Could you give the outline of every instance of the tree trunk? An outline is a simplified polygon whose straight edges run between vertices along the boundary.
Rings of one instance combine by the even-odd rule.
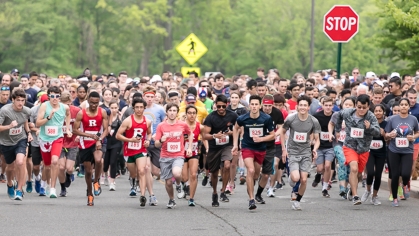
[[[166,52],[172,49],[173,34],[172,25],[172,18],[174,14],[174,10],[173,9],[175,0],[168,0],[168,10],[167,14],[168,20],[165,25],[167,35],[164,40],[164,51]],[[168,56],[166,55],[165,54],[164,59],[163,71],[167,71],[171,69],[171,68],[170,64],[167,64]]]

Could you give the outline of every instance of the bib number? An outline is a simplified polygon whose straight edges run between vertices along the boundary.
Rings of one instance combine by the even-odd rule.
[[[62,129],[63,133],[66,134],[67,132],[66,126],[63,126]],[[72,134],[72,126],[70,125],[69,133],[70,131]]]
[[[294,142],[303,143],[307,141],[307,133],[294,132],[294,136],[293,138]]]
[[[396,147],[409,147],[409,142],[407,138],[395,138],[395,141]]]
[[[216,145],[224,145],[229,143],[229,136],[225,136],[224,138],[220,139],[216,138]]]
[[[350,136],[353,138],[363,138],[364,136],[364,129],[355,128],[351,128],[351,131]]]
[[[140,142],[129,142],[128,145],[128,149],[135,150],[140,150],[142,146],[142,141]]]
[[[329,141],[329,133],[327,132],[321,132],[320,135],[320,139],[325,141]]]
[[[383,147],[383,143],[382,140],[372,140],[370,147],[370,149],[381,149]]]
[[[259,137],[263,136],[263,128],[249,128],[249,136],[252,137]]]
[[[9,135],[17,135],[21,134],[23,130],[23,126],[22,126],[15,128],[11,128],[9,131]]]
[[[280,142],[280,135],[279,135],[275,137],[275,142]]]
[[[192,152],[196,151],[198,144],[197,142],[193,142],[192,145]],[[188,150],[189,146],[189,142],[186,142],[185,145],[185,151]]]
[[[56,136],[58,133],[58,127],[56,126],[45,126],[45,132],[47,136]]]
[[[346,138],[346,132],[344,131],[340,131],[339,135],[340,133],[338,141],[340,142],[344,142]]]
[[[99,132],[97,131],[84,131],[85,133],[90,134],[96,134]],[[85,141],[90,140],[90,141],[95,140],[89,137],[84,137],[84,140],[87,140]]]
[[[180,142],[167,142],[167,151],[172,153],[179,152],[180,152],[181,148],[180,146]]]

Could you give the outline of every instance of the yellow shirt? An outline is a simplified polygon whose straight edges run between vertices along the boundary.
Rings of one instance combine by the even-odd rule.
[[[199,100],[197,100],[194,105],[197,109],[197,121],[201,124],[203,124],[203,120],[208,116],[208,113],[205,104]],[[185,114],[185,110],[187,105],[185,101],[182,101],[180,105],[178,116],[177,118],[179,119]]]

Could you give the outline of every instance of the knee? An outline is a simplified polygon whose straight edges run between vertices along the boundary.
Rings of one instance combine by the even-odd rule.
[[[248,168],[247,171],[249,175],[254,175],[255,173],[255,169],[253,168]]]
[[[303,184],[307,184],[307,177],[301,177],[300,179],[300,183]]]
[[[226,161],[224,163],[224,168],[225,170],[229,170],[231,165],[231,163]]]
[[[64,165],[59,165],[59,170],[60,172],[64,172],[66,168],[65,167]]]
[[[327,171],[331,171],[331,165],[329,164],[325,164],[324,168],[326,172]]]
[[[17,167],[21,167],[25,164],[26,165],[26,163],[23,162],[25,161],[21,160],[16,160],[15,163],[17,166]]]
[[[38,165],[34,166],[33,167],[33,171],[39,171],[40,170],[40,166]]]
[[[358,166],[350,166],[350,171],[353,175],[354,174],[358,175]]]
[[[142,177],[145,176],[146,172],[146,168],[140,168],[138,171],[138,175]]]
[[[85,168],[85,175],[92,175],[93,171],[92,168]]]
[[[197,179],[197,173],[196,172],[192,172],[192,174],[190,176],[190,180],[192,181],[196,181]]]

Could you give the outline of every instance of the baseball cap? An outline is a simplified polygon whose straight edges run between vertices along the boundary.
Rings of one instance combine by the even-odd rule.
[[[114,72],[113,74],[112,72],[108,74],[108,77],[112,77],[111,76],[115,77]]]
[[[205,88],[199,88],[198,93],[198,94],[200,98],[204,98],[207,97],[207,89]]]
[[[378,79],[376,80],[374,80],[372,84],[376,83],[380,86],[383,87],[384,85],[382,81]]]
[[[11,72],[11,74],[15,73],[19,73],[18,69],[12,69]]]
[[[376,78],[376,74],[373,72],[367,72],[365,77],[368,78]]]
[[[158,81],[162,81],[162,79],[160,75],[155,75],[151,78],[150,82],[153,83]]]
[[[47,94],[43,94],[39,99],[40,99],[41,103],[43,103],[49,100],[49,98]]]
[[[132,85],[133,85],[134,88],[138,88],[139,87],[139,83],[141,82],[134,80]]]
[[[30,79],[29,74],[23,74],[22,73],[21,78],[25,78],[29,79],[29,77]]]
[[[131,83],[133,80],[132,78],[127,78],[126,83],[127,84]]]
[[[400,78],[400,74],[397,72],[392,72],[390,76],[390,78],[396,77]]]
[[[188,94],[185,99],[186,103],[189,103],[187,104],[191,103],[195,103],[196,101],[196,97],[192,94]]]

